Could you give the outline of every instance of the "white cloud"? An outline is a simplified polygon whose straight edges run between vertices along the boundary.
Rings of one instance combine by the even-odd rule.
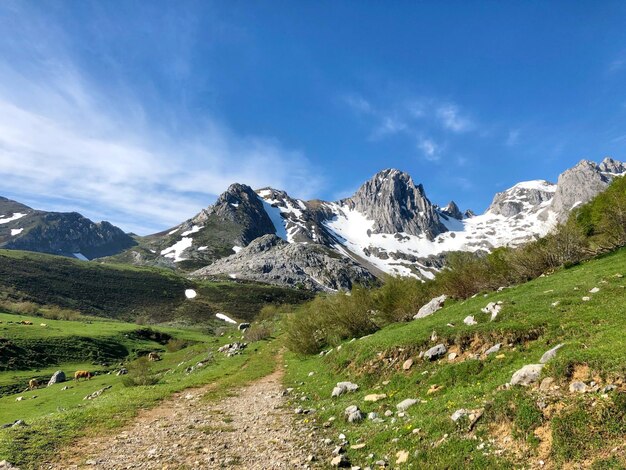
[[[436,112],[436,115],[443,127],[456,133],[464,132],[474,129],[474,123],[468,118],[462,115],[457,105],[453,104],[446,104],[439,107]]]
[[[44,32],[36,43],[30,43],[31,37],[13,38],[10,45],[0,43],[0,71],[0,175],[3,191],[45,210],[79,210],[89,217],[107,219],[123,228],[144,234],[174,225],[195,214],[235,181],[257,187],[272,185],[304,198],[315,195],[322,183],[306,156],[298,150],[287,149],[277,140],[265,137],[236,135],[212,115],[203,115],[193,130],[185,129],[185,133],[173,133],[145,108],[131,90],[123,86],[113,89],[109,83],[106,89],[89,79],[80,69],[54,33],[46,40]],[[13,60],[15,50],[28,60]]]
[[[420,138],[418,141],[418,147],[422,152],[425,158],[430,161],[438,161],[440,158],[440,147],[432,139],[428,138]]]

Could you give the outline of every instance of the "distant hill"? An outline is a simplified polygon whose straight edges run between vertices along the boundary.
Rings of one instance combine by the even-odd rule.
[[[42,254],[19,251],[0,250],[0,291],[7,300],[29,301],[42,305],[51,305],[77,310],[84,314],[94,315],[131,321],[141,318],[153,322],[186,321],[196,323],[205,323],[215,319],[215,313],[221,312],[240,320],[251,320],[267,303],[298,303],[311,298],[311,293],[307,291],[250,283],[194,281],[182,277],[171,271],[162,269],[114,266],[93,262],[89,263]],[[198,295],[192,300],[186,298],[185,289],[195,289]]]

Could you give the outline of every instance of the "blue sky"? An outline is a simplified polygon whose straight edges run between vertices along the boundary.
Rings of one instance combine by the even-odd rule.
[[[527,178],[555,180],[560,172],[583,159],[626,158],[626,6],[623,2],[367,1],[150,1],[8,1],[0,4],[0,194],[46,210],[77,210],[96,220],[105,219],[141,234],[162,230],[192,216],[234,182],[285,189],[295,197],[333,199],[349,196],[361,183],[383,168],[394,167],[409,172],[434,203],[445,204],[452,198],[464,209],[485,210],[495,193]]]

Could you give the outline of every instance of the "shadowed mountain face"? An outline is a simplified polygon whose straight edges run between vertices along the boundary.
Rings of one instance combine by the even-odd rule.
[[[80,253],[88,258],[116,254],[106,261],[163,266],[188,272],[197,277],[221,277],[253,280],[317,290],[349,289],[354,283],[368,284],[385,274],[414,276],[424,279],[431,278],[442,267],[447,253],[454,251],[489,251],[498,246],[519,244],[544,235],[578,205],[586,202],[607,187],[613,178],[626,173],[626,166],[621,162],[608,158],[598,164],[585,160],[560,175],[557,184],[541,180],[523,182],[495,195],[492,203],[484,214],[476,215],[470,210],[462,211],[453,200],[442,208],[430,202],[422,185],[416,184],[408,174],[394,169],[382,170],[362,185],[352,197],[333,202],[299,200],[280,190],[265,188],[255,191],[244,184],[233,184],[210,206],[171,230],[134,240],[106,222],[96,224],[77,214],[44,213],[5,199],[0,201],[0,241],[4,247],[68,255]]]
[[[0,248],[26,250],[87,259],[111,255],[136,245],[136,241],[120,229],[107,222],[96,223],[75,212],[69,213],[49,212],[34,210],[27,206],[5,198],[0,198]]]

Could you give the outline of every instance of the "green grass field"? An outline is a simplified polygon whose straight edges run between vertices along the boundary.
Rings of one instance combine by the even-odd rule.
[[[138,317],[152,323],[179,322],[214,325],[215,313],[221,312],[241,321],[248,321],[254,318],[266,303],[301,303],[312,298],[313,294],[307,291],[285,288],[257,283],[193,281],[167,269],[105,264],[96,261],[86,262],[62,257],[24,251],[0,250],[0,300],[4,299],[33,302],[41,306],[54,306],[76,310],[83,314],[134,322]],[[197,290],[198,295],[192,302],[185,298],[185,290],[190,288]]]
[[[450,302],[441,310],[428,318],[390,326],[370,336],[343,344],[325,356],[300,357],[289,354],[287,385],[310,398],[304,406],[316,408],[315,420],[328,423],[330,435],[346,434],[351,444],[364,443],[363,449],[347,451],[353,463],[364,466],[374,463],[366,456],[374,453],[375,461],[386,456],[393,467],[398,451],[409,450],[409,461],[401,468],[501,468],[541,466],[540,460],[560,466],[573,462],[601,468],[626,468],[626,404],[624,389],[626,370],[626,277],[626,249],[612,254],[500,292],[485,293],[463,302]],[[552,376],[560,387],[555,396],[542,394],[534,388],[502,389],[515,371],[527,364],[537,363],[544,352],[559,343],[565,345],[543,371],[543,377]],[[589,384],[593,379],[601,385],[616,384],[618,389],[603,398],[600,393],[569,394],[568,383],[579,378]],[[451,415],[459,408],[484,410],[484,415],[471,432],[451,420]],[[460,355],[463,359],[429,362],[418,358],[419,353],[439,343]],[[343,418],[343,410],[354,403],[365,413],[376,411],[385,422],[377,423],[370,420],[350,425]],[[330,399],[334,384],[345,379],[359,384],[359,391]],[[480,310],[488,303],[503,301],[503,309],[494,323]],[[402,418],[396,415],[396,404],[407,398],[418,399]],[[472,359],[467,354],[478,354],[497,343],[503,343],[499,353]],[[386,394],[387,398],[374,403],[363,401],[364,396],[371,393]],[[466,326],[462,320],[473,314],[478,325]],[[403,362],[412,357],[415,363],[407,372],[402,369]],[[386,409],[394,412],[394,419],[383,416]],[[594,287],[600,288],[597,293],[588,293]]]
[[[52,344],[84,337],[92,340],[117,339],[130,351],[161,351],[162,360],[150,364],[150,374],[159,381],[156,385],[128,387],[123,384],[124,377],[114,375],[119,368],[117,363],[108,367],[94,366],[92,362],[62,362],[54,366],[33,370],[0,371],[0,385],[19,384],[22,391],[0,397],[0,425],[20,419],[25,421],[29,426],[0,429],[0,460],[6,459],[22,468],[34,468],[53,454],[54,450],[80,436],[105,432],[126,423],[141,409],[151,407],[174,392],[206,384],[214,384],[213,398],[217,398],[234,388],[271,372],[276,364],[273,359],[279,345],[275,342],[262,341],[252,344],[243,355],[227,358],[216,352],[218,346],[241,337],[235,329],[220,337],[208,335],[198,330],[154,327],[152,331],[187,341],[189,346],[174,352],[168,352],[162,344],[133,334],[142,327],[138,325],[104,320],[94,321],[45,321],[46,327],[39,326],[41,319],[0,313],[2,336],[6,335],[14,340],[20,340],[26,350],[44,339]],[[23,391],[31,377],[48,377],[58,368],[70,376],[78,369],[98,371],[99,375],[87,381],[72,381],[30,391]],[[83,400],[88,394],[107,386],[112,387],[95,400]],[[26,319],[37,320],[35,325],[19,325],[13,322]],[[185,371],[191,365],[197,368],[191,373]],[[204,363],[203,367],[197,367],[198,362]]]

